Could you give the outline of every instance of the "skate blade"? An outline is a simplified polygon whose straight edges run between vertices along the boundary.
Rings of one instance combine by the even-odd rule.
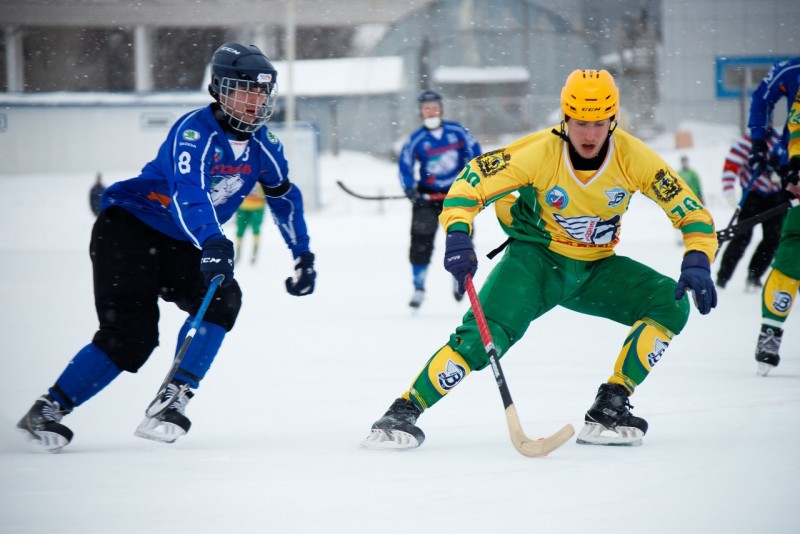
[[[579,444],[595,445],[614,446],[641,446],[643,434],[638,428],[618,426],[616,431],[608,429],[599,423],[592,423],[586,422],[583,428],[579,434],[576,441]]]
[[[420,444],[416,438],[410,434],[406,432],[396,430],[388,431],[377,429],[372,429],[370,435],[359,444],[362,448],[374,450],[407,450],[419,447]]]
[[[757,374],[764,377],[767,376],[770,371],[775,368],[775,366],[762,362],[757,362]]]
[[[59,453],[64,447],[70,443],[70,440],[58,433],[46,431],[33,431],[19,427],[16,429],[20,432],[31,442],[51,453]]]
[[[162,421],[158,419],[146,417],[139,425],[134,433],[135,436],[164,443],[172,443],[187,433],[181,427],[172,423]]]

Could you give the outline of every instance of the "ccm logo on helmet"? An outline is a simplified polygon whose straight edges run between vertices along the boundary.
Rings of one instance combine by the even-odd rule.
[[[218,50],[222,50],[226,51],[231,52],[237,55],[240,55],[240,52],[232,48],[231,48],[223,46]]]
[[[601,110],[600,106],[595,108],[581,108],[581,111],[588,112],[596,112]]]

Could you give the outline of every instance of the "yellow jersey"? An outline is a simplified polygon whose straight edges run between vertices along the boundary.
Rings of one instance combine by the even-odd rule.
[[[517,140],[503,148],[482,154],[469,162],[453,184],[445,200],[440,222],[447,231],[461,230],[471,234],[473,218],[486,206],[494,202],[498,218],[507,234],[514,239],[545,244],[550,250],[572,259],[591,261],[611,256],[618,241],[622,217],[628,209],[632,194],[639,191],[656,202],[666,213],[674,227],[682,231],[686,249],[702,251],[713,261],[718,245],[712,216],[675,170],[640,140],[617,128],[610,137],[607,154],[599,169],[591,171],[576,170],[570,161],[568,143],[550,129],[538,131]]]
[[[253,188],[244,199],[239,209],[245,211],[257,211],[265,209],[266,203],[263,189],[259,183],[256,183]]]
[[[790,107],[787,120],[787,126],[789,133],[789,135],[787,147],[789,159],[796,157],[800,157],[800,90],[798,90]]]

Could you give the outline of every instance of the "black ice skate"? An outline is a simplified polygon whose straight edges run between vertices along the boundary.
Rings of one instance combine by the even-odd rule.
[[[370,449],[389,449],[400,450],[417,448],[425,441],[425,435],[415,424],[422,412],[410,401],[399,397],[390,407],[383,417],[376,421],[372,426],[370,435],[360,443],[362,447]]]
[[[783,333],[782,329],[762,325],[757,344],[755,358],[757,362],[757,373],[761,376],[766,376],[774,368],[778,366],[780,360],[779,351]]]
[[[415,288],[414,292],[410,301],[409,306],[416,309],[420,307],[424,299],[425,295],[425,288]]]
[[[186,386],[171,381],[161,398],[161,402],[169,402],[175,397],[175,399],[163,413],[150,417],[146,417],[135,431],[135,435],[143,438],[166,443],[171,443],[187,433],[191,426],[191,422],[185,415],[185,407],[194,395]]]
[[[50,452],[57,453],[72,440],[73,432],[67,427],[60,423],[64,415],[70,412],[62,409],[58,402],[53,399],[49,394],[45,394],[36,401],[25,416],[17,424],[17,428],[27,433],[30,438],[37,441],[41,446]]]
[[[758,292],[762,290],[763,286],[759,278],[752,274],[748,276],[745,285],[745,291],[749,293]]]
[[[600,386],[594,403],[585,414],[585,424],[577,439],[577,443],[583,444],[631,446],[637,446],[642,444],[642,438],[648,428],[648,424],[644,419],[634,416],[630,411],[629,395],[626,389],[621,385],[605,383]]]

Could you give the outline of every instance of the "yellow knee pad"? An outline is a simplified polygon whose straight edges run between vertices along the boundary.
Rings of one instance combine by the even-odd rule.
[[[411,400],[421,408],[426,409],[439,400],[462,381],[472,371],[462,356],[447,345],[445,345],[432,357],[414,381],[410,389],[402,397]]]
[[[629,333],[615,363],[613,374],[607,382],[621,385],[631,392],[645,379],[656,363],[660,360],[670,343],[674,334],[657,323],[646,319],[636,322]]]
[[[791,278],[782,272],[773,268],[768,277],[762,292],[762,315],[765,320],[765,324],[770,324],[773,326],[780,326],[789,314],[791,309],[800,284],[798,280]],[[770,320],[774,320],[777,324],[771,324]]]

